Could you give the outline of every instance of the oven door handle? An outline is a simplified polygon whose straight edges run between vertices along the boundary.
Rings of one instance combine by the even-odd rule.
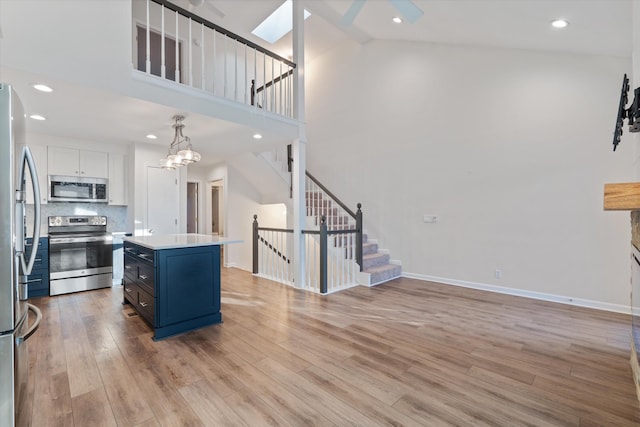
[[[78,243],[93,242],[99,242],[101,241],[108,242],[112,241],[112,236],[107,236],[85,237],[78,237],[50,238],[50,244]]]

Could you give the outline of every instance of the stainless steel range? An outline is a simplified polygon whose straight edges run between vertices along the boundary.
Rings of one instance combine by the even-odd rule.
[[[112,266],[113,262],[112,241],[112,235],[107,232],[107,218],[103,216],[54,216],[48,218],[50,284],[50,295],[57,295],[112,286]]]

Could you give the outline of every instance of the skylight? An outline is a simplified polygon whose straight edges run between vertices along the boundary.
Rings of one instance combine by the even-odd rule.
[[[281,38],[292,30],[292,0],[287,0],[251,32],[253,34],[272,44],[276,43]],[[304,10],[304,19],[306,20],[311,14],[306,10]]]

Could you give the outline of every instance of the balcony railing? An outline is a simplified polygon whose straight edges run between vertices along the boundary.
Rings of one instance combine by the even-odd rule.
[[[287,117],[293,117],[293,101],[294,93],[293,76],[296,64],[232,32],[165,0],[135,0],[131,2],[134,28],[133,61],[137,70],[217,96]]]

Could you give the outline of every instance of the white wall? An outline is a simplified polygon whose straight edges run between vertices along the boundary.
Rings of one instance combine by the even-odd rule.
[[[612,154],[612,135],[622,75],[630,70],[630,58],[562,54],[517,50],[378,41],[362,45],[343,45],[307,66],[308,170],[351,206],[362,201],[365,228],[403,264],[403,271],[414,276],[480,284],[628,306],[630,228],[628,214],[602,211],[603,183],[631,181],[633,157],[632,144],[624,143]],[[440,220],[434,224],[422,223],[423,214],[437,214]],[[495,279],[495,269],[502,270],[502,279]]]
[[[122,81],[129,78],[131,67],[131,0],[91,1],[59,0],[26,0],[14,1],[0,0],[0,27],[4,35],[0,39],[1,63],[12,68],[43,73],[50,77],[98,87],[110,87],[117,90]]]

